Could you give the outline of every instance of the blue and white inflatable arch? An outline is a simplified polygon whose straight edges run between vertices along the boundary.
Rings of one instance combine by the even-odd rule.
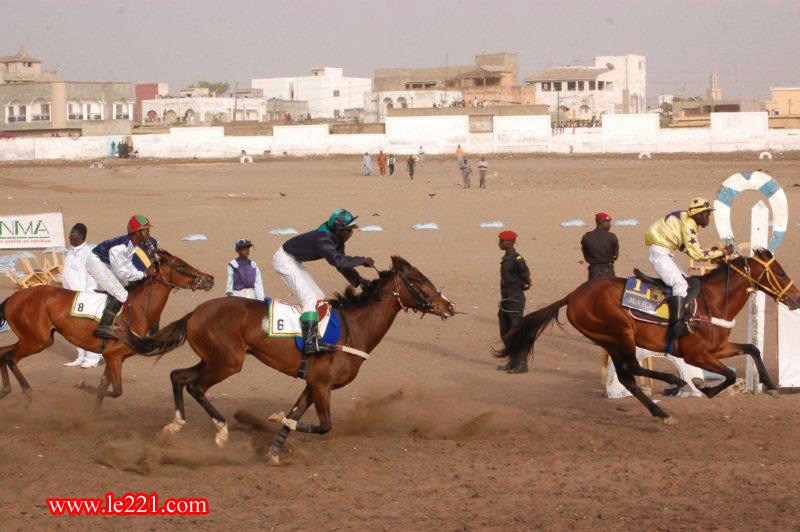
[[[765,173],[758,171],[742,171],[731,176],[724,181],[721,186],[714,204],[715,210],[714,218],[718,233],[723,241],[733,241],[733,232],[731,224],[731,206],[738,195],[742,192],[748,190],[758,190],[768,199],[772,215],[772,232],[768,247],[770,251],[775,252],[782,242],[788,226],[788,205],[785,192],[777,181]]]

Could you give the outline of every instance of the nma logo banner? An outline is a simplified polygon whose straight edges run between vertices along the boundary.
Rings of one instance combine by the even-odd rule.
[[[64,246],[65,242],[62,213],[43,213],[41,214],[0,216],[0,249],[42,248]]]

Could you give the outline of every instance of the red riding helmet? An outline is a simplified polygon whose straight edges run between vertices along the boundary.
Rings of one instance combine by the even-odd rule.
[[[146,216],[142,215],[133,215],[130,219],[127,226],[128,235],[144,229],[148,229],[152,227],[150,220]]]

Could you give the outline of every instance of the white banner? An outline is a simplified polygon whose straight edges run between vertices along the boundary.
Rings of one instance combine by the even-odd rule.
[[[64,229],[62,213],[40,213],[42,214],[8,215],[0,216],[0,249],[42,248],[64,246],[65,242]]]
[[[800,311],[792,311],[781,303],[778,307],[778,362],[779,372],[778,387],[800,387]]]

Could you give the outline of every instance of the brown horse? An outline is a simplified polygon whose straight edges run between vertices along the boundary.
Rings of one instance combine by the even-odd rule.
[[[561,300],[525,316],[504,338],[505,347],[497,356],[526,357],[532,352],[535,342],[546,327],[558,319],[559,309],[566,305],[568,321],[582,334],[606,350],[612,358],[620,382],[654,414],[670,424],[675,421],[639,389],[634,376],[652,377],[682,388],[687,383],[672,374],[649,370],[640,366],[636,357],[636,346],[658,352],[663,351],[666,343],[666,327],[635,320],[620,303],[626,280],[618,278],[598,278],[583,284]],[[740,257],[722,263],[718,269],[699,278],[702,286],[698,299],[698,314],[705,314],[704,319],[692,322],[693,334],[687,334],[676,341],[672,354],[681,357],[689,364],[725,376],[724,382],[714,387],[706,387],[703,382],[694,382],[709,398],[714,396],[735,382],[735,373],[719,360],[741,354],[749,354],[753,358],[761,381],[771,395],[777,397],[777,391],[765,367],[759,351],[753,344],[729,343],[730,329],[710,323],[712,317],[731,321],[741,311],[753,291],[760,290],[794,310],[800,306],[800,292],[770,252],[759,248],[752,257]]]
[[[204,395],[210,387],[239,372],[248,353],[267,365],[289,376],[298,377],[303,359],[292,338],[272,338],[267,336],[262,325],[267,318],[268,307],[261,301],[234,297],[214,299],[201,304],[192,312],[165,327],[153,336],[141,338],[128,329],[117,328],[117,336],[138,353],[145,356],[161,355],[176,348],[187,341],[202,361],[193,367],[171,371],[176,412],[173,422],[164,427],[164,433],[174,433],[181,429],[186,420],[183,396],[184,387],[209,414],[217,429],[215,441],[222,448],[228,436],[226,420]],[[305,373],[306,387],[288,415],[274,414],[269,418],[284,425],[270,446],[269,459],[272,464],[279,464],[282,447],[291,430],[323,435],[331,430],[330,391],[345,386],[357,376],[360,366],[385,335],[400,310],[411,310],[440,316],[443,320],[455,314],[454,304],[444,297],[424,275],[402,258],[393,256],[391,270],[381,272],[368,288],[357,295],[351,287],[331,301],[332,306],[340,311],[342,324],[342,339],[337,352],[309,357]],[[320,424],[316,425],[300,421],[301,416],[314,403]]]
[[[38,286],[21,290],[8,298],[0,306],[0,323],[5,319],[19,340],[15,344],[0,347],[0,374],[2,378],[1,398],[10,393],[9,368],[28,397],[32,389],[18,367],[19,360],[40,352],[53,344],[55,331],[59,333],[73,345],[91,351],[102,353],[106,363],[105,371],[100,384],[97,388],[80,383],[79,388],[98,396],[97,408],[105,396],[117,397],[122,394],[121,370],[123,361],[134,353],[118,340],[102,340],[92,335],[96,324],[93,320],[71,317],[70,310],[76,292],[55,286]],[[160,248],[158,257],[145,280],[131,290],[127,301],[118,319],[143,335],[157,322],[172,290],[182,288],[210,290],[213,286],[213,276],[200,272],[181,259]],[[109,384],[113,391],[107,392]]]

